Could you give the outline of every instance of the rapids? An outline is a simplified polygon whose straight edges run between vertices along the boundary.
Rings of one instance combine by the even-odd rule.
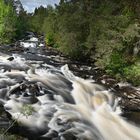
[[[61,56],[57,62],[57,57],[49,55],[41,54],[38,48],[43,46],[43,42],[37,43],[38,39],[34,37],[25,42],[27,43],[21,42],[21,47],[29,50],[18,54],[20,53],[7,54],[9,53],[0,53],[0,103],[4,110],[8,115],[9,120],[16,120],[16,128],[17,132],[13,132],[28,138],[28,139],[32,140],[79,140],[140,140],[140,128],[129,122],[121,116],[121,110],[118,104],[120,98],[116,97],[114,93],[110,90],[98,84],[90,77],[86,79],[75,75],[69,68],[69,65],[65,64],[65,58]],[[64,63],[60,63],[61,59]],[[32,47],[34,49],[32,52]]]

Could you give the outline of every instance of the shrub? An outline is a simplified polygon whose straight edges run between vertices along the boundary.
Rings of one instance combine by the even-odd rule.
[[[140,63],[136,63],[138,64],[134,64],[125,68],[124,69],[124,74],[127,80],[129,81],[135,85],[140,85]]]
[[[123,59],[122,55],[117,52],[114,52],[110,57],[110,59],[106,67],[107,74],[108,73],[114,75],[114,74],[118,74],[118,73],[122,75],[123,75],[124,66],[125,68],[127,65],[126,61]]]
[[[15,38],[16,34],[16,28],[17,18],[16,13],[11,4],[10,3],[8,4],[5,3],[4,0],[0,0],[0,43],[9,43]]]
[[[53,46],[55,43],[54,35],[52,33],[48,33],[46,36],[46,40],[45,38],[46,42],[46,44],[49,46]]]

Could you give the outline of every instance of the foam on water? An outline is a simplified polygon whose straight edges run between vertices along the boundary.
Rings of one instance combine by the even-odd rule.
[[[36,48],[37,44],[32,42],[31,43],[27,42],[20,42],[20,45],[25,48]]]
[[[140,128],[137,127],[131,124],[121,117],[118,112],[119,109],[118,102],[121,99],[114,98],[114,94],[100,85],[96,84],[94,80],[88,79],[84,79],[80,77],[76,76],[69,70],[68,65],[64,65],[59,69],[49,65],[45,68],[36,68],[32,61],[28,62],[24,59],[20,58],[20,56],[13,55],[14,60],[10,61],[4,58],[5,56],[1,57],[0,68],[7,70],[7,65],[12,71],[5,72],[1,71],[0,88],[0,102],[4,107],[5,111],[6,111],[11,115],[13,120],[17,120],[19,122],[19,126],[25,126],[22,128],[29,132],[29,133],[23,135],[34,138],[34,133],[36,138],[42,138],[50,139],[57,138],[61,140],[73,139],[88,140],[125,140],[140,140]],[[41,63],[36,63],[39,65]]]

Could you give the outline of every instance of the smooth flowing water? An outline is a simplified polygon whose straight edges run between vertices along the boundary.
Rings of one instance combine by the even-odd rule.
[[[51,54],[47,55],[43,54],[43,50],[37,47],[43,47],[42,43],[39,44],[38,39],[32,38],[25,42],[21,42],[21,47],[26,49],[26,51],[18,54],[16,52],[12,54],[8,53],[0,53],[0,103],[8,114],[10,120],[14,120],[16,127],[16,132],[14,132],[33,140],[76,140],[74,139],[83,140],[140,140],[140,129],[129,122],[122,117],[121,116],[121,110],[118,104],[120,98],[116,97],[113,92],[96,83],[90,76],[86,79],[77,76],[71,71],[66,63],[71,63],[68,61],[66,61],[64,57],[60,57],[52,55]],[[82,66],[81,65],[81,69],[86,67],[87,70],[92,68],[90,67]]]

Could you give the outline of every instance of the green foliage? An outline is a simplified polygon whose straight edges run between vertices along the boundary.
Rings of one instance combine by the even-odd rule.
[[[9,3],[10,4],[5,4],[4,0],[0,0],[0,43],[7,43],[11,42],[16,35],[15,33],[16,29],[16,27],[17,17],[15,12],[11,4]]]
[[[0,139],[3,140],[24,140],[25,138],[15,135],[8,133],[7,132],[4,136],[3,134],[5,131],[5,129],[0,129]]]
[[[136,46],[140,40],[140,35],[139,14],[140,4],[139,0],[132,1],[130,0],[94,0],[73,0],[67,1],[63,0],[54,8],[50,6],[46,8],[41,7],[35,10],[35,13],[29,18],[30,24],[30,28],[34,31],[44,34],[46,39],[46,44],[50,46],[55,47],[60,51],[74,59],[85,61],[91,59],[95,64],[95,65],[107,71],[109,74],[129,80],[130,79],[125,72],[128,73],[124,69],[129,67],[134,66],[136,61],[140,61],[139,52],[135,54],[134,50],[137,49]]]
[[[122,35],[122,40],[123,44],[127,50],[130,55],[133,54],[133,48],[134,48],[136,43],[140,40],[140,26],[139,28],[140,25],[137,23],[133,23],[135,24],[131,24],[127,27]]]
[[[122,33],[119,41],[120,43],[120,48],[118,43],[116,47],[115,46],[112,53],[109,53],[112,55],[106,55],[110,57],[108,57],[108,61],[106,61],[105,66],[106,72],[112,75],[113,75],[122,80],[126,80],[134,84],[135,85],[139,85],[140,83],[139,78],[140,80],[140,65],[138,64],[136,64],[136,62],[140,62],[140,59],[137,53],[136,55],[134,51],[135,50],[136,44],[139,42],[140,38],[140,29],[138,24],[136,23],[132,23],[134,24],[129,24],[129,26],[124,29],[123,33]],[[113,44],[112,46],[114,46]]]
[[[136,63],[138,64],[134,64],[128,67],[124,68],[124,74],[127,80],[135,85],[140,85],[140,63]]]
[[[34,108],[30,105],[23,105],[21,113],[22,114],[27,117],[33,114],[33,112],[35,112]]]
[[[45,8],[41,6],[41,7],[35,9],[35,11],[33,15],[28,17],[28,25],[31,31],[32,30],[34,32],[43,33],[45,32],[46,34],[46,28],[50,28],[47,26],[47,23],[45,22],[46,20],[44,19],[48,19],[49,20],[48,16],[53,12],[53,7],[49,6],[46,8]],[[49,21],[49,26],[50,24],[52,20],[50,19],[51,21]],[[46,26],[44,27],[45,24]]]
[[[25,11],[21,11],[17,17],[16,26],[16,28],[15,35],[16,33],[15,38],[17,39],[22,38],[27,30],[28,30],[28,21],[27,23],[28,16],[26,12]]]
[[[49,34],[49,32],[46,36],[46,43],[48,46],[52,46],[56,43],[55,42],[53,34]]]
[[[26,12],[22,11],[21,11],[18,16],[16,12],[16,11],[13,6],[12,1],[10,0],[6,3],[5,0],[0,0],[0,42],[1,44],[6,43],[10,43],[16,39],[18,39],[25,33],[27,26],[27,21],[26,23],[27,17],[27,16]]]
[[[122,55],[116,52],[114,52],[110,57],[109,61],[107,67],[106,65],[107,72],[111,73],[112,75],[118,73],[123,74],[123,69],[126,65],[126,63],[122,56],[120,56]]]
[[[0,136],[0,139],[3,140],[25,140],[25,138],[15,135],[9,134],[9,133],[4,136]]]

